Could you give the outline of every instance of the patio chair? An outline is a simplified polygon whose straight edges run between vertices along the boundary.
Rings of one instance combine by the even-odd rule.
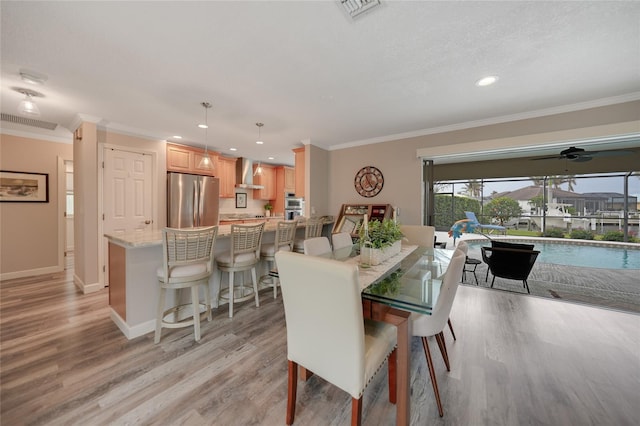
[[[540,251],[499,247],[481,247],[483,258],[488,264],[490,270],[493,275],[491,286],[493,288],[496,277],[523,281],[523,286],[529,294],[530,292],[527,280]]]
[[[497,247],[502,248],[507,248],[529,250],[533,250],[535,246],[534,244],[515,243],[503,241],[491,240],[491,247],[493,248]],[[485,253],[483,250],[482,254],[483,260],[487,265],[489,264],[488,257],[490,257],[491,253]],[[488,280],[488,275],[490,271],[490,267],[487,267],[485,278],[485,282],[489,281]]]
[[[478,220],[474,212],[466,211],[465,210],[465,214],[468,220],[477,228],[481,231],[486,229],[490,232],[495,230],[506,234],[506,227],[498,225],[488,224],[481,224]]]

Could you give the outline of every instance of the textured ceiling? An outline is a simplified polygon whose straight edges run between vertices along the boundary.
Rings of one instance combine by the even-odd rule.
[[[118,131],[164,139],[181,134],[185,144],[204,145],[204,132],[195,125],[205,120],[201,101],[210,101],[208,145],[229,154],[229,147],[239,148],[234,154],[264,161],[272,154],[273,162],[292,163],[291,149],[307,141],[326,149],[419,134],[472,122],[500,121],[506,116],[530,115],[640,98],[640,2],[408,2],[383,0],[382,6],[352,21],[335,1],[305,2],[1,2],[1,110],[14,115],[22,96],[11,87],[31,87],[46,95],[36,100],[41,110],[41,120],[58,123],[63,134],[81,114],[99,119],[102,126]],[[43,86],[30,86],[20,80],[19,69],[30,69],[49,77]],[[478,78],[492,74],[500,76],[497,85],[481,88],[473,85]],[[256,146],[257,122],[263,122],[263,146]]]

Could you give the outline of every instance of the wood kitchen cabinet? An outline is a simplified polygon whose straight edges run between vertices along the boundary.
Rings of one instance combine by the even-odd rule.
[[[276,200],[276,166],[262,164],[260,167],[262,168],[262,174],[253,176],[253,180],[254,184],[265,186],[263,189],[254,189],[253,194],[253,199],[266,200]],[[253,166],[254,174],[258,165]]]
[[[295,168],[284,166],[276,166],[276,187],[274,207],[272,214],[279,214],[284,215],[284,203],[285,193],[295,193]]]
[[[296,197],[305,197],[305,172],[306,174],[305,165],[305,147],[293,149],[295,157],[295,191]]]
[[[236,164],[237,158],[218,156],[217,159],[216,169],[215,171],[220,180],[220,198],[235,198],[236,170]]]
[[[191,147],[177,144],[167,143],[167,171],[179,172],[213,176],[217,176],[215,168],[213,169],[207,169],[199,168],[198,166],[204,154],[204,150],[199,148]],[[218,154],[219,153],[213,151],[209,151],[210,158],[215,166]]]

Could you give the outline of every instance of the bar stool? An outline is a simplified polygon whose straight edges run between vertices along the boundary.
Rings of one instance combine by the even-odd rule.
[[[310,218],[306,220],[305,227],[305,234],[304,239],[295,240],[293,248],[294,252],[300,253],[304,253],[304,246],[303,244],[304,240],[321,236],[324,222],[318,218]]]
[[[272,244],[263,244],[260,251],[260,255],[267,263],[267,274],[271,269],[275,262],[275,253],[280,250],[287,251],[292,251],[297,227],[297,220],[291,221],[282,221],[277,223],[276,231],[274,241]],[[274,299],[277,297],[277,288],[279,284],[279,279],[275,277],[267,275],[261,277],[260,282],[272,287]]]
[[[216,261],[218,269],[220,272],[220,285],[215,299],[217,308],[220,299],[228,300],[229,306],[229,317],[233,318],[233,308],[234,302],[238,302],[246,300],[254,296],[256,307],[259,307],[259,300],[256,273],[256,266],[260,259],[261,242],[265,224],[265,222],[254,225],[241,225],[235,224],[231,225],[230,244],[230,251],[217,256]],[[248,287],[244,283],[234,289],[234,273],[247,271],[251,271],[253,287]],[[228,288],[224,290],[221,289],[223,272],[228,272],[229,276],[229,281]]]
[[[162,230],[163,240],[163,265],[157,269],[157,275],[160,285],[158,301],[154,342],[159,344],[162,328],[179,328],[193,325],[195,341],[200,341],[200,305],[204,305],[205,309],[204,313],[210,322],[211,314],[209,291],[209,278],[213,272],[214,245],[218,230],[217,225],[212,227],[193,229],[178,229],[166,228]],[[179,290],[184,288],[191,288],[191,304],[180,304],[165,310],[166,290]],[[181,318],[181,310],[187,307],[191,307],[191,317]],[[199,303],[199,286],[204,286],[205,303]],[[172,314],[173,319],[167,319],[168,314]]]

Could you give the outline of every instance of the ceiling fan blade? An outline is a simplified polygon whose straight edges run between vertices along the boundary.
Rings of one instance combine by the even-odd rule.
[[[580,155],[575,158],[571,159],[568,159],[569,161],[574,162],[585,162],[589,161],[593,159],[593,157],[589,155]]]
[[[605,157],[616,156],[627,155],[632,154],[632,151],[624,150],[614,150],[610,151],[594,151],[582,153],[593,157]]]
[[[557,159],[562,159],[565,157],[559,156],[549,156],[545,157],[541,157],[529,159],[532,161],[542,160]]]

